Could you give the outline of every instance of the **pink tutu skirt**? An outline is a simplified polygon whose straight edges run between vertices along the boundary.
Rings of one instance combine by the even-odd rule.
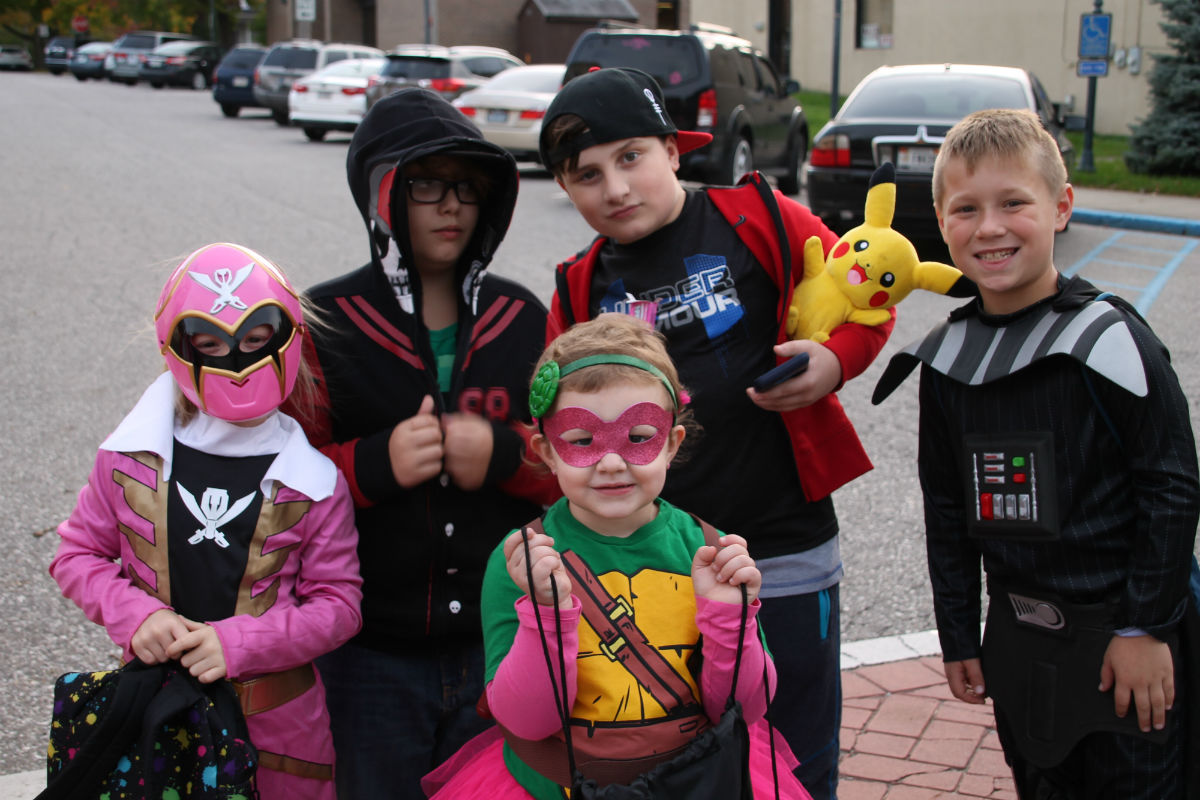
[[[467,743],[453,756],[422,779],[422,787],[431,800],[531,800],[532,796],[510,775],[503,761],[503,738],[498,728],[493,726]],[[755,800],[775,800],[775,789],[767,724],[761,720],[749,726],[750,740],[749,767]],[[799,763],[781,735],[775,731],[775,761],[781,800],[812,800],[792,771]]]

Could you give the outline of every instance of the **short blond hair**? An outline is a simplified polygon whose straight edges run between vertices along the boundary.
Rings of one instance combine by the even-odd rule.
[[[1026,109],[986,109],[969,114],[951,128],[940,148],[934,165],[932,185],[934,207],[940,211],[944,195],[944,167],[952,159],[962,159],[971,173],[984,158],[1032,160],[1053,197],[1057,197],[1066,185],[1068,176],[1057,142],[1043,126],[1037,115]]]
[[[685,397],[686,392],[679,378],[677,370],[667,351],[665,338],[641,320],[626,314],[610,312],[600,314],[594,319],[574,325],[549,344],[538,361],[535,377],[543,364],[554,361],[562,367],[586,357],[597,355],[619,355],[636,357],[655,367],[667,378],[677,398]],[[646,370],[623,364],[599,364],[564,375],[559,382],[559,391],[596,392],[614,384],[625,383],[663,385],[659,378]]]

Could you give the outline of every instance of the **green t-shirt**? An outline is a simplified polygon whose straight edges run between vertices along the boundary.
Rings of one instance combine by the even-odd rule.
[[[573,551],[591,568],[610,595],[629,603],[638,628],[692,688],[696,702],[700,701],[698,660],[700,639],[695,621],[696,605],[690,570],[695,551],[705,543],[701,528],[691,516],[660,499],[658,516],[627,538],[605,537],[585,527],[571,515],[564,498],[549,508],[542,523],[560,552]],[[584,620],[580,620],[576,699],[571,717],[596,721],[627,721],[665,716],[666,710],[619,664],[602,653],[597,633]],[[514,604],[523,594],[508,575],[502,545],[492,551],[482,588],[482,609],[486,662],[486,680],[490,682],[511,646],[519,624]],[[562,798],[560,787],[523,764],[506,746],[505,761],[516,780],[539,800]]]
[[[452,375],[456,351],[457,322],[447,327],[437,330],[429,330],[430,343],[435,359],[439,389],[444,395],[451,391]]]

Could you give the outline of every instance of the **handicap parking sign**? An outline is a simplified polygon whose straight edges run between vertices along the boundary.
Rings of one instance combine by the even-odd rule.
[[[1112,14],[1085,14],[1081,15],[1079,47],[1078,59],[1105,59],[1109,58]]]

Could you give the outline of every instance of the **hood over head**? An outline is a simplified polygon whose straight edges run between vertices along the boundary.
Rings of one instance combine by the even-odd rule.
[[[456,156],[469,160],[489,174],[492,185],[480,206],[477,227],[458,265],[463,301],[473,307],[479,283],[507,230],[516,202],[519,176],[514,158],[504,149],[485,140],[476,125],[438,94],[423,88],[405,88],[380,100],[371,107],[352,136],[347,155],[348,184],[368,231],[373,262],[381,267],[397,289],[402,307],[411,312],[410,281],[415,278],[406,267],[412,260],[406,213],[407,199],[402,178],[403,168],[411,162],[432,155]]]

